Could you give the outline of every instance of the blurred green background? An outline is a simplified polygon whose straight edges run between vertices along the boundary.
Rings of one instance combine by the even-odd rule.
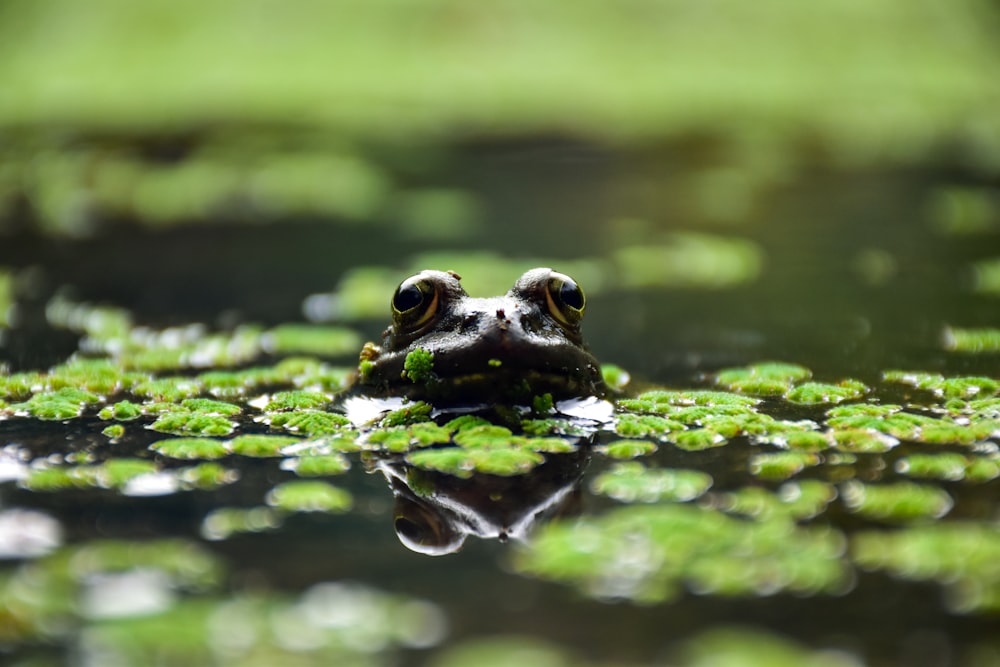
[[[8,226],[28,216],[50,233],[89,234],[96,220],[114,216],[149,224],[203,221],[277,221],[303,215],[359,220],[389,217],[416,219],[420,233],[438,223],[453,232],[470,202],[450,192],[416,202],[394,196],[404,178],[441,164],[453,148],[479,142],[574,140],[639,155],[666,148],[692,165],[726,167],[703,186],[716,193],[713,214],[739,218],[738,194],[791,178],[806,165],[856,170],[871,167],[956,164],[995,176],[1000,167],[1000,9],[995,2],[877,0],[714,2],[658,0],[469,3],[450,0],[380,0],[364,2],[220,2],[96,0],[91,2],[9,0],[0,9],[0,213]]]

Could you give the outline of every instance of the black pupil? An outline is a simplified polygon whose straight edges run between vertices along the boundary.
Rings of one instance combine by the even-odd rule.
[[[397,311],[401,312],[405,312],[417,307],[423,302],[423,294],[419,288],[413,284],[407,285],[401,285],[394,298],[394,305]]]
[[[564,281],[560,288],[559,295],[562,302],[569,307],[578,310],[584,308],[584,297],[582,291],[575,282],[569,281]]]

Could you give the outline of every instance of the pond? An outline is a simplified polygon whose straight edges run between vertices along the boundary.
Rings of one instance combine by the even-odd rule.
[[[43,234],[24,209],[0,245],[0,362],[0,650],[9,664],[228,664],[491,665],[732,664],[988,665],[1000,662],[1000,514],[1000,198],[972,172],[960,169],[756,170],[697,165],[666,148],[616,152],[586,144],[542,141],[470,144],[445,154],[396,155],[382,165],[400,188],[393,207],[367,221],[305,213],[264,224],[245,201],[226,199],[227,218],[194,226],[84,210],[84,225],[73,233]],[[379,340],[395,285],[420,269],[455,270],[473,296],[502,295],[526,269],[548,265],[577,279],[587,294],[583,334],[617,394],[604,414],[590,406],[579,417],[540,395],[525,411],[441,415],[414,401],[375,424],[350,424],[339,402],[366,340]]]

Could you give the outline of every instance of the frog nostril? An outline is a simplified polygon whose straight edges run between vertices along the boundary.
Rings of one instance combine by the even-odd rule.
[[[496,315],[498,319],[505,319],[506,317],[505,310],[502,308],[500,308],[496,310]]]

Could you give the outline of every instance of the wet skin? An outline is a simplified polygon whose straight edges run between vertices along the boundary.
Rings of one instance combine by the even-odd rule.
[[[528,270],[503,297],[469,298],[455,273],[427,270],[402,281],[391,299],[393,321],[383,334],[381,346],[369,342],[362,351],[358,384],[361,393],[373,396],[399,396],[441,404],[475,405],[495,403],[530,404],[533,397],[551,393],[553,400],[591,396],[604,397],[608,392],[597,362],[584,343],[579,329],[585,306],[584,292],[571,278],[547,268]],[[417,350],[428,362],[422,370],[407,365],[407,357]]]

